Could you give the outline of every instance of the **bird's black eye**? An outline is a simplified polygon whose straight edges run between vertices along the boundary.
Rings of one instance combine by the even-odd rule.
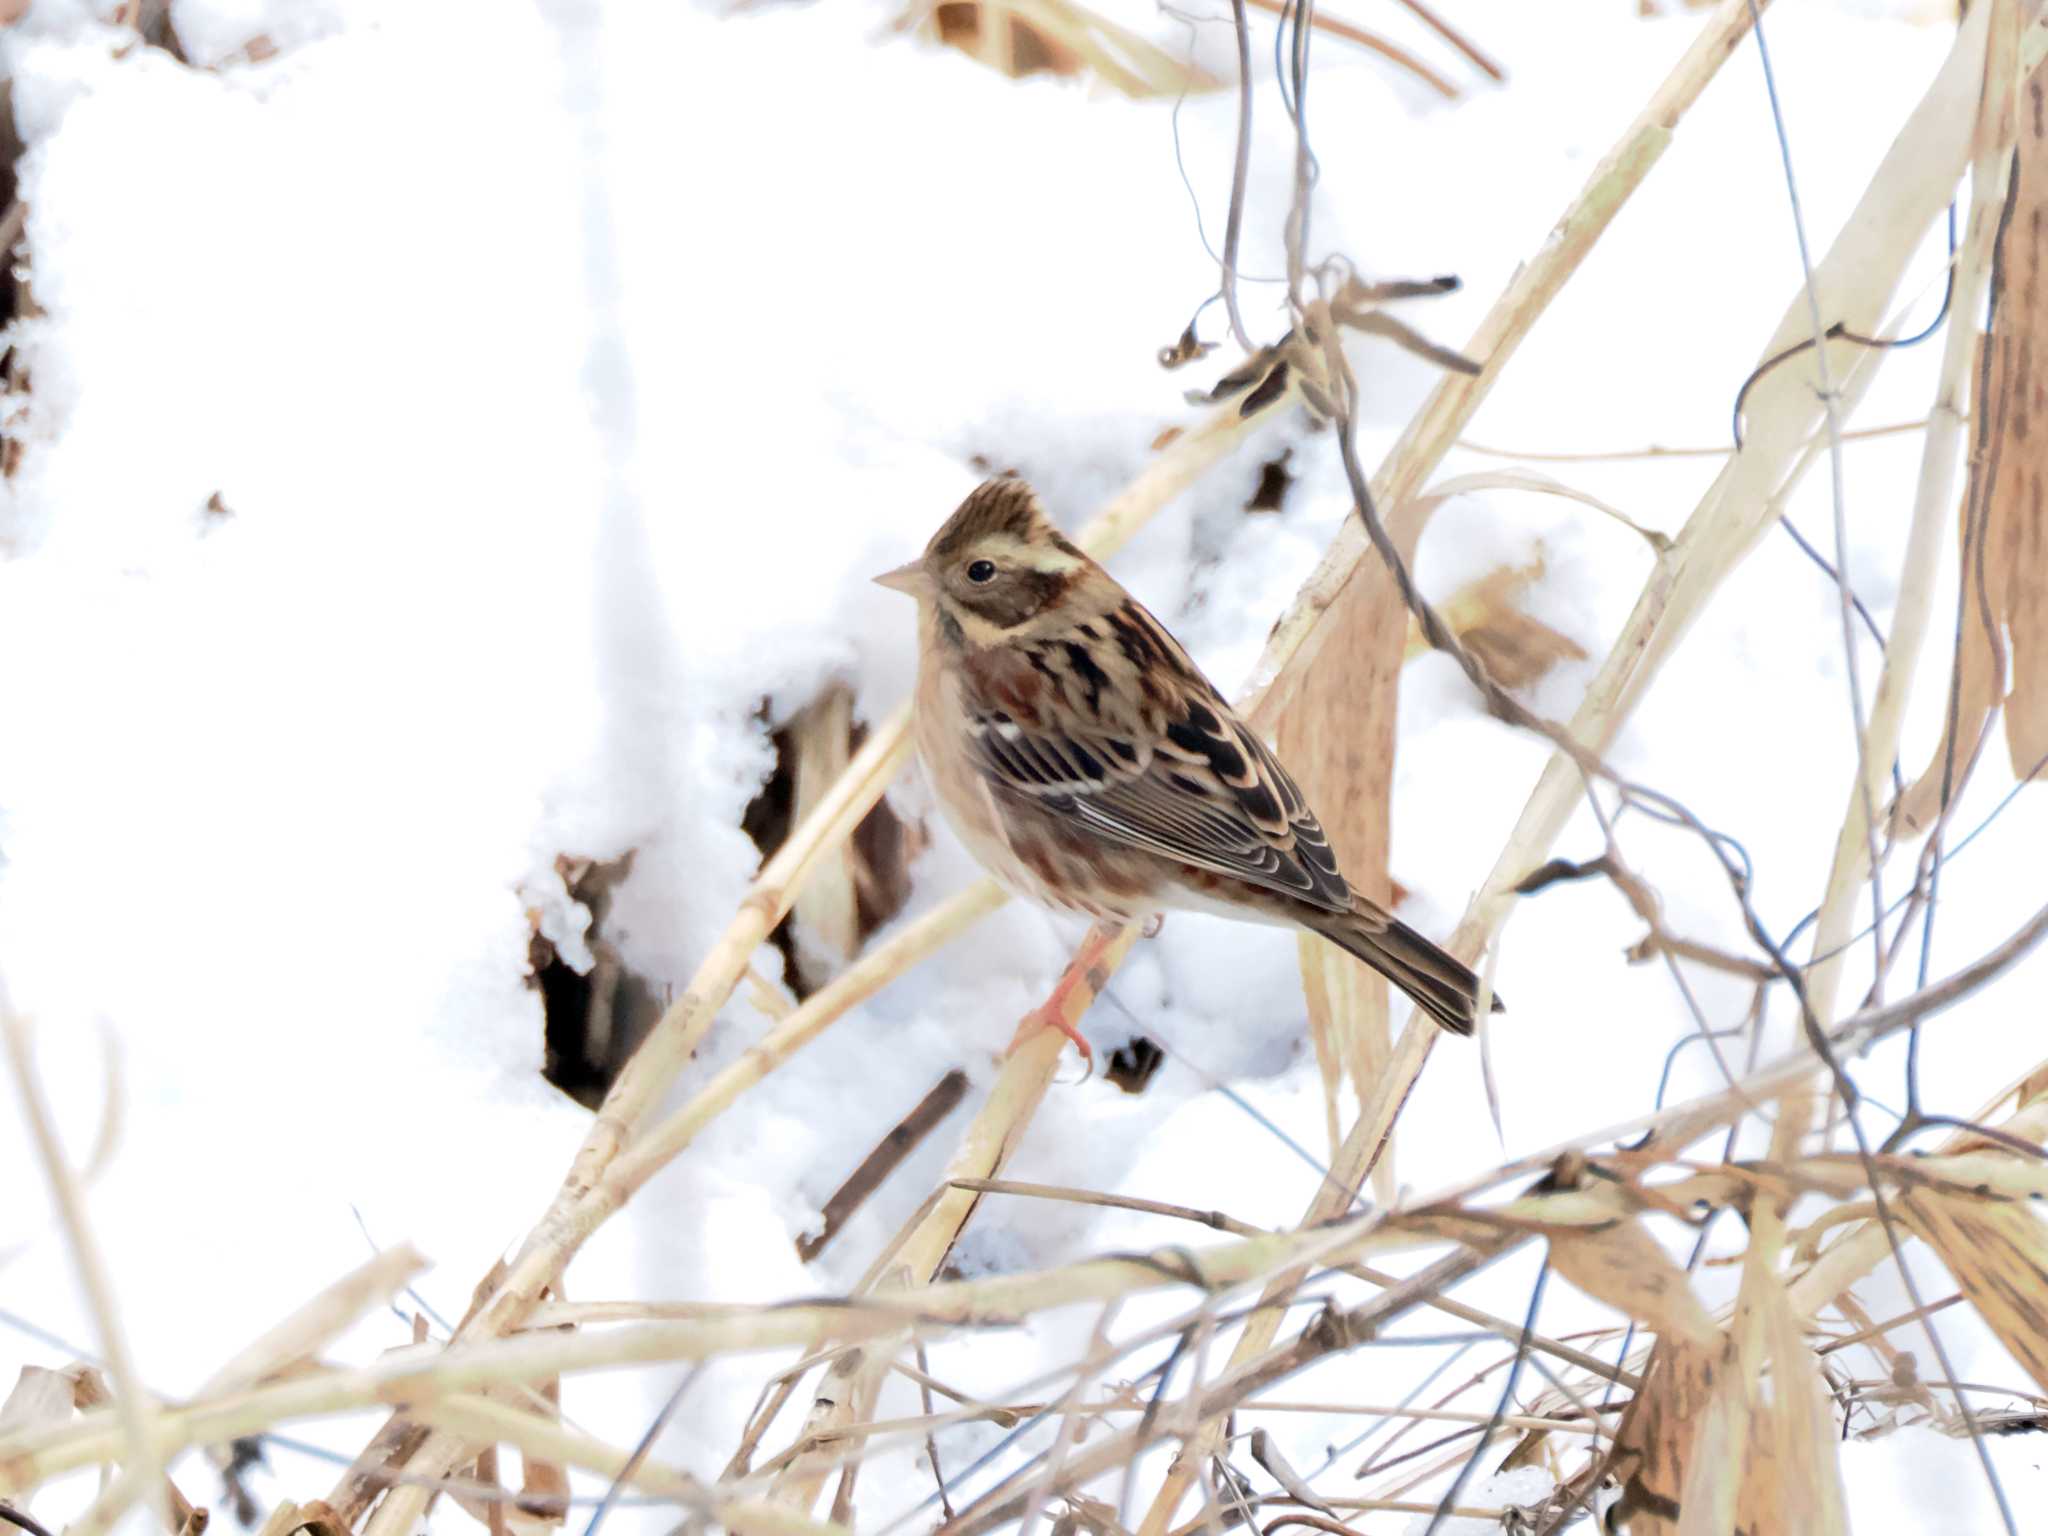
[[[968,566],[966,571],[967,579],[976,584],[985,584],[994,578],[997,569],[995,563],[986,559],[978,559]]]

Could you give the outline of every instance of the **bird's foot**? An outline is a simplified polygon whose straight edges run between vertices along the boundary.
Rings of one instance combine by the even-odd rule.
[[[1150,940],[1156,938],[1163,928],[1166,914],[1162,911],[1158,911],[1147,918],[1141,930],[1143,938]]]
[[[1048,1004],[1025,1015],[1004,1054],[1005,1059],[1044,1030],[1056,1030],[1074,1044],[1086,1064],[1092,1068],[1093,1055],[1091,1046],[1075,1025],[1067,1021],[1061,1007],[1056,1004]]]

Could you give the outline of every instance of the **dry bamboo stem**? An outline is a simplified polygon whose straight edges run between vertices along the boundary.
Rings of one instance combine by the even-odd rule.
[[[1419,494],[1527,333],[1660,158],[1680,120],[1750,28],[1749,0],[1724,0],[1698,37],[1592,176],[1540,249],[1517,273],[1464,351],[1484,364],[1477,375],[1445,373],[1427,404],[1395,444],[1372,489],[1381,508],[1398,507]],[[1434,1041],[1435,1027],[1417,1012],[1399,1039],[1381,1085],[1358,1119],[1304,1218],[1305,1224],[1323,1220],[1349,1205],[1349,1191],[1363,1184]],[[1276,692],[1284,674],[1313,664],[1323,620],[1372,548],[1358,520],[1347,519],[1319,566],[1271,635],[1255,676],[1261,693]],[[1184,1444],[1145,1518],[1138,1536],[1162,1536],[1213,1443],[1216,1425]],[[1239,1334],[1233,1365],[1267,1350],[1283,1314],[1276,1306],[1260,1309]],[[1451,947],[1469,959],[1475,957],[1506,908],[1503,896],[1494,915],[1462,923]],[[1502,889],[1523,871],[1526,853],[1512,843],[1502,859],[1516,861],[1512,874],[1496,882]],[[1299,1285],[1299,1276],[1286,1276],[1270,1287],[1266,1300],[1277,1302]],[[1571,770],[1569,760],[1559,755],[1536,791]],[[1533,844],[1546,849],[1565,819],[1561,810],[1545,820],[1556,823]],[[1611,673],[1624,651],[1617,645],[1605,670]],[[1662,585],[1661,560],[1651,587]]]
[[[523,1456],[563,1466],[575,1466],[648,1493],[670,1497],[699,1510],[712,1504],[711,1492],[695,1478],[646,1456],[635,1461],[632,1453],[550,1419],[480,1395],[460,1394],[421,1401],[412,1410],[419,1421],[460,1434],[478,1445],[512,1444]]]
[[[1870,873],[1870,811],[1887,800],[1887,770],[1896,757],[1903,717],[1931,618],[1939,545],[1951,509],[1983,299],[2005,198],[2017,122],[2019,15],[2011,0],[1996,0],[1979,8],[1989,17],[1973,137],[1971,215],[1956,265],[1937,393],[1930,413],[1900,586],[1898,606],[1860,753],[1860,772],[1851,788],[1814,934],[1806,993],[1819,1028],[1832,1024],[1858,889]],[[1811,1116],[1809,1111],[1779,1117],[1783,1134],[1790,1136]]]
[[[576,1226],[580,1208],[688,1059],[747,968],[753,953],[788,909],[819,858],[848,838],[908,756],[908,703],[877,725],[840,780],[761,871],[726,931],[703,961],[686,992],[668,1009],[617,1079],[548,1211],[529,1234],[491,1302],[462,1330],[465,1338],[500,1337],[521,1322],[589,1235]],[[1077,536],[1080,543],[1099,558],[1116,551],[1156,512],[1230,452],[1280,408],[1279,400],[1246,416],[1232,402],[1177,438]],[[366,1528],[366,1536],[410,1536],[432,1494],[417,1484],[390,1489]],[[465,1448],[453,1437],[440,1433],[407,1461],[424,1480],[445,1477],[465,1460]]]

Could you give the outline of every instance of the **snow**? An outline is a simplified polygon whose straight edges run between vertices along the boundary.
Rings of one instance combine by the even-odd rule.
[[[444,1318],[543,1208],[589,1119],[540,1079],[541,1007],[525,976],[530,921],[576,948],[585,922],[553,860],[639,852],[607,929],[633,970],[679,990],[733,910],[758,860],[738,821],[773,763],[766,728],[839,679],[871,720],[905,696],[913,662],[907,608],[864,578],[912,553],[987,465],[1023,469],[1070,528],[1130,480],[1224,361],[1168,375],[1154,363],[1214,281],[1174,159],[1175,108],[1045,79],[1003,86],[966,58],[894,35],[874,5],[764,8],[182,0],[171,9],[192,67],[61,5],[0,36],[22,137],[27,256],[41,313],[15,329],[34,387],[7,427],[24,448],[0,520],[0,960],[76,1162],[92,1147],[118,1060],[118,1147],[90,1199],[143,1377],[170,1397],[379,1243],[417,1240],[437,1263],[419,1289]],[[1057,973],[1073,928],[1014,904],[847,1018],[709,1128],[576,1262],[572,1297],[755,1301],[849,1288],[936,1181],[1013,1028]],[[1646,22],[1614,0],[1562,30],[1542,7],[1443,6],[1508,65],[1510,84],[1449,107],[1347,48],[1317,45],[1318,238],[1377,273],[1461,273],[1466,289],[1408,313],[1444,342],[1461,341],[1693,35],[1694,16]],[[1725,442],[1729,404],[1799,270],[1758,69],[1735,58],[1473,423],[1475,441],[1546,451]],[[1136,950],[1087,1026],[1101,1050],[1143,1028],[1173,1053],[1142,1097],[1093,1080],[1049,1093],[1008,1172],[1291,1224],[1319,1176],[1241,1106],[1327,1156],[1290,935],[1185,915]],[[1781,934],[1818,899],[1851,771],[1835,589],[1778,534],[1734,575],[1615,746],[1615,764],[1741,836],[1756,859],[1758,909]],[[1641,928],[1611,889],[1587,883],[1521,905],[1505,929],[1497,973],[1515,1012],[1491,1032],[1505,1148],[1487,1120],[1475,1051],[1439,1049],[1403,1117],[1399,1176],[1419,1194],[1645,1107],[1686,1017],[1665,971],[1617,962]],[[1293,420],[1212,473],[1143,531],[1113,566],[1229,692],[1347,512],[1332,442]],[[1403,675],[1393,866],[1420,927],[1447,932],[1504,841],[1546,753],[1483,716],[1455,668],[1430,656]],[[1945,50],[1945,34],[1865,1],[1774,12],[1770,32],[1813,239],[1830,239]],[[1550,497],[1487,491],[1440,508],[1417,565],[1432,594],[1542,550],[1528,610],[1599,657],[1650,569],[1646,545],[1594,511]],[[2034,909],[2048,800],[2022,794],[1944,879],[1934,975],[1982,952]],[[0,1326],[0,1381],[95,1344],[52,1218],[25,1197],[0,1205],[3,1307],[72,1347]],[[991,1197],[955,1256],[972,1273],[1208,1236],[1150,1215]],[[1961,1446],[1926,1435],[1844,1450],[1855,1511],[1876,1530],[1939,1481],[1951,1521],[1988,1529],[1991,1506]],[[1854,576],[1882,621],[1892,606],[1919,443],[1906,435],[1848,449]],[[2009,1018],[2026,976],[1975,1000],[1925,1059],[1927,1102],[1967,1114],[2039,1054]],[[1680,933],[1744,948],[1724,878],[1693,838],[1629,816],[1622,843]],[[851,1167],[954,1066],[972,1091],[811,1265],[793,1247]],[[933,1351],[938,1373],[998,1399],[1084,1347],[1096,1317],[1079,1309]],[[1684,520],[1717,460],[1536,465],[1668,533]],[[719,1363],[687,1395],[661,1453],[715,1474],[769,1364]],[[1261,89],[1244,269],[1274,273],[1292,154],[1277,96]],[[1220,232],[1235,114],[1228,94],[1179,107],[1179,145],[1212,241]],[[1405,354],[1361,348],[1364,458],[1375,463],[1434,379]],[[570,1381],[568,1410],[594,1432],[630,1445],[680,1373]],[[1298,1382],[1300,1396],[1393,1402],[1436,1358],[1391,1348],[1330,1361]],[[1938,347],[1888,361],[1858,422],[1924,415]],[[766,1026],[742,988],[676,1091],[686,1095]],[[934,819],[906,922],[976,874]],[[908,1455],[863,1473],[862,1512],[910,1509],[931,1485]],[[1301,1413],[1268,1426],[1298,1467],[1356,1433],[1352,1421]],[[1946,656],[1934,649],[1909,716],[1909,772],[1938,741]],[[2019,1379],[1959,1308],[1948,1336],[1968,1379]],[[1287,446],[1298,482],[1279,515],[1242,515],[1260,464]],[[1509,1263],[1468,1288],[1474,1303],[1519,1317],[1533,1269]],[[334,1473],[276,1450],[271,1494],[315,1497]],[[1957,825],[1974,827],[2011,785],[2000,751],[1971,787]],[[1991,1447],[2016,1499],[2048,1492],[2023,1442]],[[359,1327],[334,1353],[364,1360],[410,1335],[388,1314]],[[1566,714],[1593,661],[1558,667],[1530,702]],[[1554,1285],[1542,1326],[1558,1335],[1606,1315]],[[1795,520],[1829,546],[1825,471],[1794,498]],[[1911,313],[1932,313],[1943,254],[1933,238],[1916,266]],[[1693,972],[1710,1016],[1739,1017],[1747,988]],[[0,1135],[10,1190],[42,1186],[12,1123]],[[1185,27],[1133,4],[1119,18],[1177,50]],[[1705,1051],[1684,1052],[1674,1097],[1719,1081]],[[1277,332],[1277,289],[1245,287],[1247,323]],[[350,1454],[369,1432],[356,1420],[299,1431]],[[951,1470],[1001,1438],[980,1425],[944,1447]],[[1228,29],[1196,28],[1201,58],[1230,73]],[[1895,1100],[1900,1052],[1884,1050],[1865,1079]],[[75,1481],[36,1507],[47,1522],[90,1493]],[[1129,1305],[1120,1327],[1164,1319],[1180,1301]],[[1556,851],[1600,851],[1583,812]],[[1538,1499],[1525,1477],[1466,1497]],[[891,792],[909,816],[929,805],[914,779]],[[1873,1316],[1907,1305],[1872,1280]]]

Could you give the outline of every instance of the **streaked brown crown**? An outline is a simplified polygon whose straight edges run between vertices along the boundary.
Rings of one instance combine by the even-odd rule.
[[[958,555],[991,535],[1004,535],[1028,542],[1055,532],[1029,483],[1013,473],[989,479],[974,490],[937,532],[926,549],[927,559],[945,559]]]

